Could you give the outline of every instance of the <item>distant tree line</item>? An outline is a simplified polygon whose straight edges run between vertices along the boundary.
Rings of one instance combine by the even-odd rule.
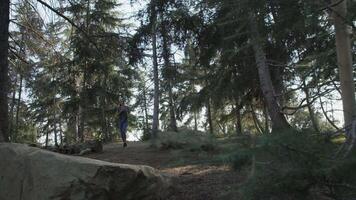
[[[0,141],[13,142],[35,142],[42,137],[46,146],[52,138],[55,145],[77,142],[92,138],[97,138],[108,142],[113,140],[117,132],[117,104],[124,101],[131,105],[134,115],[130,115],[131,129],[142,130],[146,138],[156,138],[159,130],[178,131],[180,125],[197,130],[203,128],[211,134],[243,134],[248,132],[264,134],[289,129],[311,129],[319,133],[350,127],[355,119],[356,110],[353,60],[356,54],[353,46],[355,35],[356,2],[344,0],[322,1],[268,0],[262,1],[252,0],[202,0],[196,1],[184,0],[150,1],[130,18],[138,23],[138,27],[130,25],[130,21],[123,18],[121,6],[114,0],[62,0],[55,4],[40,0],[20,0],[16,1],[2,0],[0,4]],[[339,126],[332,106],[341,96],[345,124]]]

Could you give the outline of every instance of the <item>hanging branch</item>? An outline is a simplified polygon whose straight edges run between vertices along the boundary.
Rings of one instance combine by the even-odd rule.
[[[341,15],[336,11],[335,11],[334,7],[335,7],[344,2],[346,0],[341,0],[337,2],[336,3],[327,5],[324,7],[318,10],[320,12],[326,10],[327,10],[334,13],[341,19],[345,22],[344,23],[351,27],[352,29],[356,29],[356,26],[346,18]]]
[[[339,127],[335,125],[335,123],[331,120],[327,114],[326,110],[324,108],[323,103],[321,99],[321,97],[319,97],[320,105],[323,113],[328,122],[338,131],[340,131],[338,132],[342,131]]]
[[[56,14],[65,20],[78,30],[83,33],[86,38],[87,38],[89,42],[93,44],[97,51],[101,54],[103,53],[99,50],[99,49],[97,45],[94,41],[92,41],[89,35],[81,28],[77,25],[70,19],[69,18],[58,11],[45,2],[41,0],[36,0],[44,6],[49,9]]]
[[[320,9],[319,11],[329,10],[329,9],[339,5],[340,4],[345,0],[341,0],[333,4],[328,5]]]

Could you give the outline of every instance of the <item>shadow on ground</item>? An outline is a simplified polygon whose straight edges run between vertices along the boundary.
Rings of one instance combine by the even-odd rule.
[[[134,142],[129,144],[129,148],[123,148],[121,143],[108,144],[104,146],[104,152],[99,154],[92,154],[87,156],[87,157],[110,162],[140,165],[148,165],[160,170],[163,173],[169,174],[173,177],[175,188],[174,194],[168,199],[173,200],[178,200],[182,199],[187,200],[204,200],[227,199],[238,199],[238,197],[232,197],[226,194],[243,181],[243,177],[238,172],[233,171],[229,166],[209,164],[203,161],[198,152],[181,153],[176,151],[165,151],[152,148],[148,143]]]

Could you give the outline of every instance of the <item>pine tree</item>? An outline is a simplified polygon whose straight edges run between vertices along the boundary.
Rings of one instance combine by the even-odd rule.
[[[7,98],[9,86],[8,67],[8,52],[9,44],[8,40],[9,36],[9,26],[10,4],[10,0],[5,0],[0,2],[0,142],[5,142],[9,141],[9,137],[8,122],[9,124],[8,115],[8,102]]]

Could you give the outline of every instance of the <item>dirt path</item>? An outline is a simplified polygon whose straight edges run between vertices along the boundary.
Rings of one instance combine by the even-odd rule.
[[[170,200],[204,200],[227,199],[237,199],[230,197],[221,197],[235,185],[241,182],[242,178],[238,173],[231,170],[226,166],[217,166],[206,164],[185,164],[179,160],[199,161],[199,157],[198,153],[180,154],[170,151],[162,151],[149,147],[149,144],[139,142],[129,143],[129,147],[124,149],[121,144],[109,144],[104,146],[104,152],[100,154],[94,154],[88,155],[88,157],[111,162],[120,163],[151,166],[159,170],[164,173],[168,173],[174,177],[176,190]]]

